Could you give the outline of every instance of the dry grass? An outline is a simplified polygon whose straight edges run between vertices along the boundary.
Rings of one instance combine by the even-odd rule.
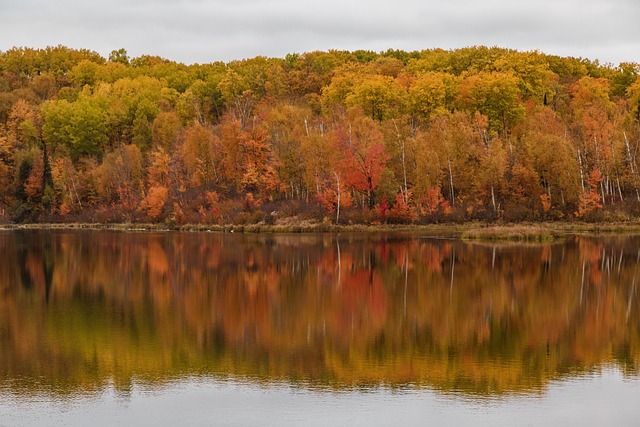
[[[570,222],[547,223],[495,224],[472,222],[461,224],[396,225],[379,224],[369,225],[354,224],[338,225],[294,217],[277,219],[275,224],[260,223],[247,225],[227,224],[223,225],[199,224],[176,225],[125,223],[118,224],[84,223],[15,224],[0,224],[0,230],[27,229],[71,229],[137,231],[179,231],[272,233],[365,232],[412,232],[426,235],[456,237],[468,240],[538,242],[551,241],[568,235],[585,234],[640,234],[640,222],[608,223],[592,223]]]
[[[543,242],[552,241],[560,237],[559,233],[546,227],[533,225],[501,225],[473,229],[463,232],[460,237],[466,240],[510,241]]]

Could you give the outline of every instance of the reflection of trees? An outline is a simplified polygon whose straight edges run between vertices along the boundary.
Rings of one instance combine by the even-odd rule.
[[[0,245],[6,261],[0,264],[0,367],[4,380],[26,387],[21,378],[41,378],[58,392],[98,388],[111,381],[125,391],[132,380],[162,381],[187,374],[244,375],[263,380],[285,379],[339,387],[373,383],[393,385],[412,383],[474,393],[496,393],[538,389],[555,377],[616,362],[627,373],[637,373],[640,350],[640,307],[637,289],[638,239],[601,239],[575,238],[562,245],[515,246],[485,245],[387,235],[377,236],[342,235],[338,243],[335,236],[98,233],[84,232],[18,232],[0,235]]]

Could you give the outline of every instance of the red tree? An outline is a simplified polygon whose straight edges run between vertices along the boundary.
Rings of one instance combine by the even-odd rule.
[[[375,204],[375,191],[379,185],[381,177],[385,169],[388,158],[384,150],[383,136],[379,129],[379,125],[371,119],[363,116],[359,111],[352,114],[346,128],[340,128],[336,133],[336,144],[342,153],[339,168],[345,179],[345,184],[357,191],[366,195],[369,208],[373,208]]]

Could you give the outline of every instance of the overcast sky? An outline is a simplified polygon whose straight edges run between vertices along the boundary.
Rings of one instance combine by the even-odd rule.
[[[41,47],[61,44],[71,47],[95,50],[105,57],[114,49],[125,48],[131,57],[148,54],[190,64],[247,58],[259,55],[281,57],[289,53],[333,49],[382,51],[387,49],[418,50],[438,47],[448,49],[477,45],[497,46],[525,50],[538,49],[546,53],[587,58],[617,64],[624,61],[640,62],[640,0],[395,0],[391,1],[369,0],[77,0],[0,0],[0,50],[4,51],[16,46]]]

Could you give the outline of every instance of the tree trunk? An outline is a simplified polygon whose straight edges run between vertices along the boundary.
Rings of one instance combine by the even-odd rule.
[[[453,184],[452,171],[451,162],[449,158],[448,159],[448,163],[450,187],[451,203],[452,207],[456,207],[455,206],[454,185]]]
[[[340,208],[341,195],[340,188],[340,180],[339,175],[335,172],[334,171],[335,178],[336,176],[337,188],[337,197],[336,218],[336,226],[339,222]]]
[[[583,166],[581,153],[579,148],[578,147],[577,152],[579,166],[579,170],[580,174],[582,191],[585,192],[584,175]]]

